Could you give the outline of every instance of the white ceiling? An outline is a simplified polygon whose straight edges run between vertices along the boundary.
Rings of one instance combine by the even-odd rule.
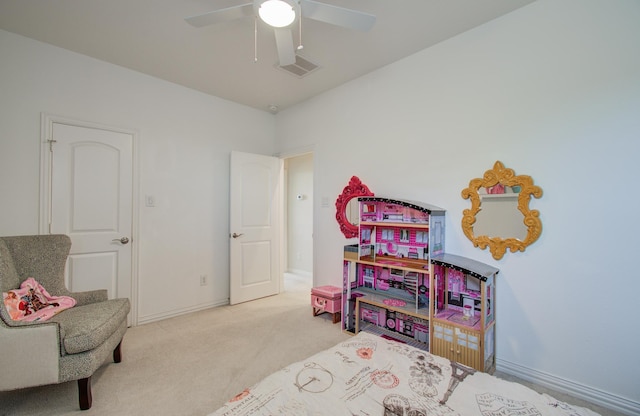
[[[273,105],[281,110],[519,8],[535,0],[317,0],[323,2],[377,15],[376,25],[368,32],[358,32],[307,19],[302,20],[303,57],[319,65],[319,69],[302,78],[296,77],[277,68],[277,54],[273,32],[263,22],[258,23],[257,44],[258,61],[254,63],[254,21],[251,17],[198,29],[186,23],[183,18],[245,3],[249,0],[0,0],[0,28],[232,101],[266,111]],[[294,30],[294,43],[299,43],[297,26]]]

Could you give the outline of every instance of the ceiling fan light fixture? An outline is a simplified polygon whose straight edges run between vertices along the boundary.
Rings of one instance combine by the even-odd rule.
[[[296,17],[296,13],[295,2],[292,0],[268,0],[261,2],[258,8],[258,15],[264,22],[271,26],[279,28],[288,26],[293,23]]]

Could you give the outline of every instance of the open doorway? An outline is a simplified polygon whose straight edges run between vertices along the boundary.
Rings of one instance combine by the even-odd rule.
[[[309,293],[313,283],[313,179],[313,153],[306,153],[301,155],[286,158],[284,162],[285,182],[285,201],[284,205],[285,213],[285,256],[284,291],[291,292],[305,291]]]

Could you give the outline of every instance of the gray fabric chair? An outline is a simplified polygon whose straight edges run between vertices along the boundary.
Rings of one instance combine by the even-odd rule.
[[[2,292],[19,288],[22,281],[32,277],[42,284],[52,296],[71,296],[77,301],[76,305],[43,322],[12,321],[5,307],[4,301],[0,302],[0,391],[11,390],[77,380],[79,391],[79,403],[82,410],[90,409],[92,402],[90,378],[95,371],[113,357],[114,362],[121,362],[121,342],[127,329],[127,315],[130,309],[129,299],[107,299],[107,290],[99,290],[83,292],[70,292],[64,284],[64,271],[71,244],[70,238],[65,235],[39,235],[30,236],[0,237],[0,288]]]

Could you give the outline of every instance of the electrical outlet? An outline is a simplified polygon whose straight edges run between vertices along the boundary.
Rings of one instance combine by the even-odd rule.
[[[155,202],[155,197],[152,195],[146,195],[145,198],[145,203],[146,207],[155,207],[156,201]]]
[[[207,285],[207,276],[205,275],[200,275],[200,285],[203,286]]]

